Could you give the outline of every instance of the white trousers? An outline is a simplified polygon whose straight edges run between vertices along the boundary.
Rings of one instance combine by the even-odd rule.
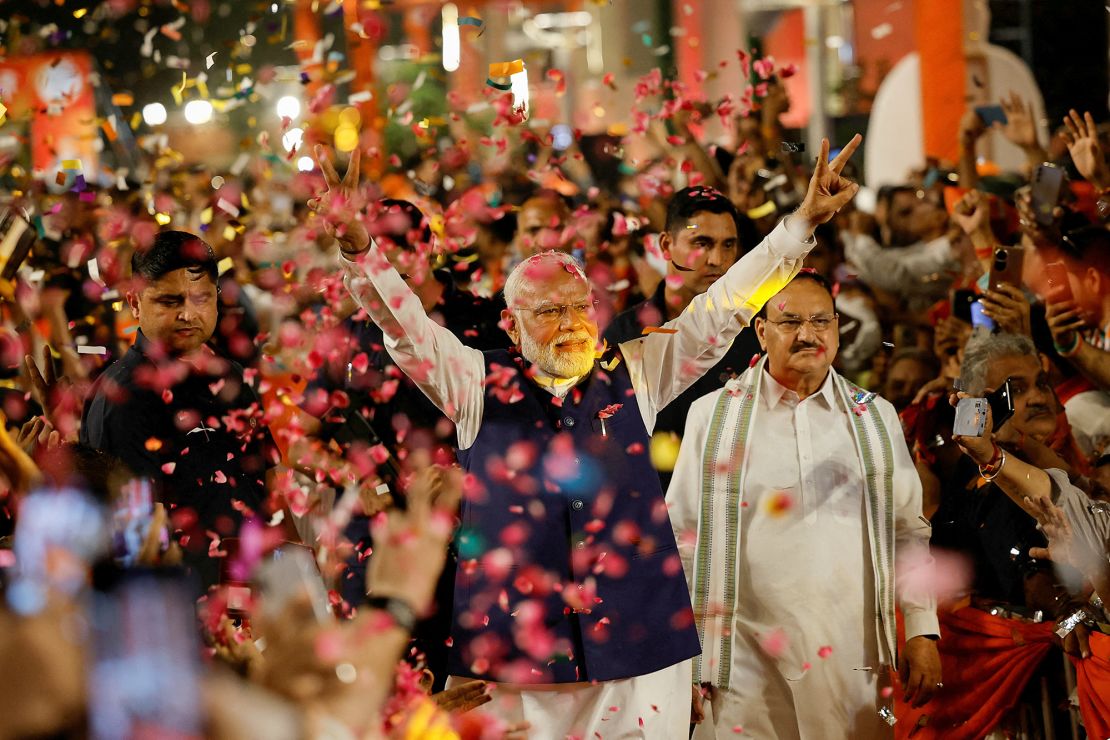
[[[531,685],[527,684],[494,684],[493,700],[480,708],[511,724],[527,722],[532,726],[528,733],[529,740],[562,740],[569,738],[612,740],[636,739],[651,740],[684,740],[688,735],[691,699],[692,661],[686,660],[650,674],[606,682]],[[450,676],[445,684],[448,688],[471,679]]]

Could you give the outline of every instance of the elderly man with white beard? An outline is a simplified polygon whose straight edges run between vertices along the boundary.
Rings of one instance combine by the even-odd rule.
[[[313,205],[340,244],[347,288],[383,331],[389,355],[456,425],[459,460],[470,476],[461,511],[448,685],[475,678],[495,683],[493,711],[511,723],[530,722],[534,737],[683,737],[688,731],[693,657],[701,653],[688,593],[659,481],[648,454],[656,414],[718,360],[764,302],[792,279],[813,243],[812,231],[850,201],[859,188],[839,175],[861,140],[857,135],[830,164],[826,142],[803,204],[674,320],[635,340],[599,350],[592,289],[580,266],[565,253],[545,252],[531,256],[514,269],[506,282],[503,324],[514,348],[484,353],[466,347],[427,316],[405,281],[373,243],[359,217],[357,150],[342,181],[322,149],[316,151],[329,188]],[[405,614],[406,604],[390,603],[389,609]],[[420,259],[403,272],[420,274]]]

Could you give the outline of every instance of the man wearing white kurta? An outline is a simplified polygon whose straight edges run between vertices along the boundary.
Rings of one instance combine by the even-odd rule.
[[[536,255],[523,262],[506,281],[505,332],[518,351],[482,353],[466,347],[426,315],[403,277],[373,243],[351,205],[357,181],[357,155],[342,183],[325,157],[320,161],[329,189],[316,206],[341,244],[346,285],[382,330],[390,356],[456,425],[460,461],[479,483],[480,491],[464,498],[448,685],[462,677],[497,681],[496,700],[487,707],[510,722],[530,722],[534,737],[674,738],[687,734],[692,657],[699,651],[689,601],[667,518],[658,479],[643,457],[656,414],[718,360],[761,304],[790,280],[810,246],[813,227],[830,219],[859,189],[839,174],[861,139],[857,135],[830,164],[827,140],[802,207],[659,332],[620,345],[611,359],[594,362],[598,331],[593,315],[591,289],[577,263],[553,252]],[[511,580],[484,605],[498,579],[489,554],[525,571],[564,572],[552,599],[530,598]],[[505,449],[528,440],[537,459],[515,475],[496,475],[506,464]],[[553,475],[547,468],[573,470],[588,453],[596,455],[591,492],[572,492],[582,474]],[[507,486],[516,478],[542,481],[530,495],[538,507]],[[596,583],[596,599],[580,603],[567,596]],[[506,531],[527,532],[512,544],[492,550]],[[582,416],[583,408],[600,398],[609,405]],[[606,563],[620,559],[624,576],[608,572]],[[613,535],[638,521],[639,534]],[[417,280],[418,264],[401,266]],[[572,455],[559,450],[570,439]]]
[[[695,736],[731,737],[738,731],[757,740],[885,737],[892,732],[879,710],[893,703],[881,696],[896,651],[895,586],[900,600],[908,642],[903,652],[903,678],[910,701],[925,703],[940,682],[940,665],[934,641],[940,632],[929,584],[928,523],[921,516],[921,486],[892,405],[849,384],[831,368],[838,346],[838,322],[829,285],[816,274],[803,272],[765,305],[754,324],[766,356],[740,377],[692,405],[667,500],[694,606],[704,654],[695,661],[695,680],[707,688],[712,717]]]

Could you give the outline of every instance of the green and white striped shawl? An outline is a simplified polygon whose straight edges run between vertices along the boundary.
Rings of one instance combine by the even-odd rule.
[[[695,661],[695,679],[728,689],[732,659],[732,626],[737,604],[737,566],[741,552],[740,531],[741,502],[750,435],[757,422],[760,390],[766,357],[742,375],[726,384],[715,403],[702,457],[701,499],[692,586],[695,617],[704,652]],[[876,586],[879,644],[885,647],[884,662],[893,663],[896,650],[894,567],[893,441],[876,405],[866,403],[875,396],[832,372],[838,400],[850,420],[867,487],[865,511]]]

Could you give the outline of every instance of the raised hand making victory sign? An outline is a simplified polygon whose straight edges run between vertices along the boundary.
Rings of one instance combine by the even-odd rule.
[[[829,221],[837,212],[851,201],[859,191],[859,185],[841,176],[844,168],[862,141],[862,136],[857,133],[830,163],[829,158],[830,145],[828,139],[823,139],[819,156],[804,199],[797,213],[815,226]]]
[[[360,149],[354,148],[345,175],[340,178],[325,148],[318,145],[314,151],[328,190],[308,202],[309,207],[322,218],[326,232],[338,241],[342,250],[347,253],[356,254],[366,250],[370,243],[369,233],[359,217],[366,200],[358,190],[360,162]]]

